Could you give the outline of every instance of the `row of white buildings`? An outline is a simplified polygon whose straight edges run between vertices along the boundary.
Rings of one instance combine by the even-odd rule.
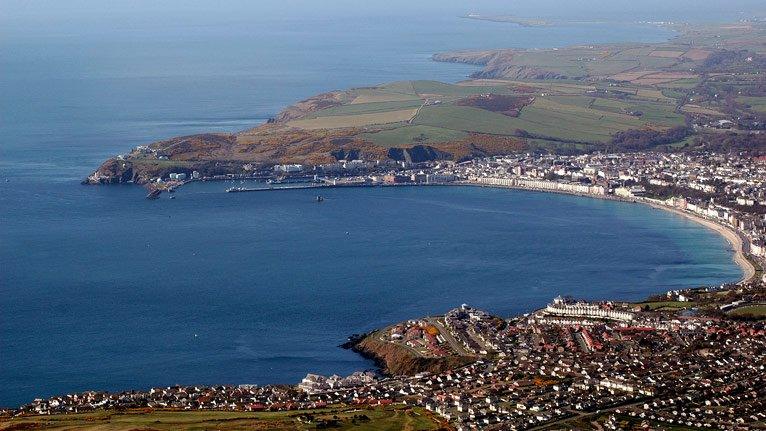
[[[468,179],[475,183],[496,186],[500,186],[535,190],[539,190],[588,195],[605,196],[607,191],[604,186],[572,182],[546,180],[542,179],[524,178],[516,178],[518,177],[506,178],[474,177]]]

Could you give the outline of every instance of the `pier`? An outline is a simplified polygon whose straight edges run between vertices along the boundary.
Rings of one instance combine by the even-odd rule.
[[[384,187],[404,187],[427,186],[443,186],[449,184],[443,183],[433,183],[429,184],[421,183],[399,183],[395,184],[377,183],[348,183],[338,184],[326,183],[324,184],[317,184],[281,187],[259,187],[253,188],[237,187],[233,187],[226,190],[227,193],[252,192],[280,191],[289,190],[314,189],[343,188],[361,188]]]

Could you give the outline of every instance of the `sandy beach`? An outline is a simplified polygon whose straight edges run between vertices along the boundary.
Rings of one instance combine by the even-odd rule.
[[[691,213],[686,212],[679,209],[655,204],[646,202],[639,201],[639,203],[644,203],[655,208],[671,212],[696,222],[710,229],[715,231],[726,239],[734,249],[734,260],[736,264],[742,268],[744,274],[739,283],[745,283],[750,281],[756,274],[756,269],[752,263],[745,257],[746,248],[746,243],[738,233],[731,228]]]
[[[468,182],[460,182],[455,185],[466,185],[483,187],[500,188],[548,193],[557,193],[606,200],[612,200],[633,203],[645,204],[656,209],[667,211],[694,221],[716,232],[725,238],[730,244],[734,251],[734,261],[743,271],[743,277],[737,282],[740,284],[750,282],[756,274],[756,267],[745,257],[746,249],[746,243],[743,239],[737,232],[730,228],[721,224],[694,214],[675,208],[640,200],[630,200],[612,196],[602,196],[586,194],[571,193],[563,191],[538,189],[532,189],[521,187],[487,184],[483,184]]]

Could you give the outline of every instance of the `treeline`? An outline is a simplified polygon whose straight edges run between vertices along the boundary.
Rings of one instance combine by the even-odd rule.
[[[708,201],[716,195],[706,193],[702,191],[685,187],[652,185],[647,181],[641,183],[644,187],[648,196],[657,199],[667,199],[673,197],[683,196],[689,199],[696,199],[706,201]]]
[[[700,72],[709,73],[735,72],[740,73],[747,71],[759,72],[766,68],[766,56],[760,55],[752,51],[746,50],[723,50],[712,53],[703,63]]]
[[[716,152],[743,152],[755,156],[766,155],[766,134],[762,133],[735,133],[712,134],[707,134],[697,137],[694,142],[695,149],[703,149]]]
[[[614,133],[612,139],[606,149],[609,152],[641,151],[651,149],[659,146],[668,145],[679,142],[690,136],[693,132],[691,128],[684,126],[677,126],[664,131],[650,130],[631,129]]]

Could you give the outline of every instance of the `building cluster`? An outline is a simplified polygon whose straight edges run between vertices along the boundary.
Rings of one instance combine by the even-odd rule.
[[[460,307],[449,311],[444,317],[444,326],[448,331],[452,339],[456,340],[457,346],[455,350],[459,353],[464,352],[469,355],[486,355],[490,352],[500,351],[498,330],[502,325],[502,320],[497,318],[482,310],[479,310],[464,304]]]
[[[310,373],[304,378],[298,386],[298,389],[310,394],[320,393],[334,390],[357,387],[368,384],[373,383],[377,377],[375,373],[369,371],[359,372],[354,373],[349,376],[345,377],[334,375],[328,377]]]
[[[758,429],[766,425],[766,324],[709,317],[699,314],[639,310],[635,305],[624,303],[586,303],[557,298],[547,307],[526,315],[503,319],[464,305],[441,317],[409,321],[375,332],[386,334],[386,342],[403,343],[427,333],[438,333],[444,346],[442,356],[469,355],[478,358],[468,365],[442,372],[383,378],[362,371],[347,377],[309,375],[297,386],[264,386],[170,387],[120,393],[92,392],[39,399],[16,410],[13,414],[38,414],[81,412],[95,409],[152,407],[191,410],[283,411],[312,409],[332,405],[384,405],[396,402],[420,406],[442,416],[458,429],[527,429],[548,424],[559,424],[566,428],[579,428],[570,422],[587,416],[589,422],[599,422],[600,429],[617,429],[620,423],[735,430]],[[560,315],[560,309],[578,310],[575,314]],[[436,355],[434,351],[423,352],[424,358]]]
[[[760,279],[734,285],[669,291],[658,300],[697,305],[684,311],[655,311],[649,307],[626,303],[578,301],[557,297],[543,309],[506,320],[463,304],[442,316],[408,320],[371,334],[424,360],[445,357],[473,357],[468,365],[441,372],[384,378],[365,371],[347,377],[308,375],[296,386],[261,386],[169,387],[119,393],[93,392],[37,399],[11,414],[67,413],[110,408],[168,408],[186,410],[284,411],[313,409],[330,405],[381,405],[399,403],[421,406],[447,419],[456,429],[527,429],[548,425],[580,430],[584,424],[599,429],[619,429],[625,427],[734,430],[766,429],[766,321],[732,319],[729,313],[749,305],[766,303],[766,290]],[[378,172],[361,172],[366,167],[349,165],[355,173],[339,180],[367,184],[437,184],[451,182],[578,194],[607,198],[634,200],[668,206],[718,223],[737,231],[754,262],[766,255],[766,160],[732,155],[642,153],[638,154],[595,154],[575,156],[531,155],[477,159],[461,163],[432,163],[392,167]],[[307,168],[284,165],[276,170],[281,174],[305,175]]]
[[[439,357],[444,356],[449,354],[449,347],[439,328],[431,321],[427,319],[421,319],[417,320],[410,320],[393,326],[384,331],[383,340],[386,341],[400,344],[415,350],[420,355],[424,356]]]

